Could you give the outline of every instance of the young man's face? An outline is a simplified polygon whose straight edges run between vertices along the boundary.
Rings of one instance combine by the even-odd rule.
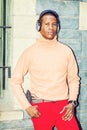
[[[58,27],[57,21],[55,17],[55,16],[48,14],[47,14],[42,17],[41,28],[40,32],[43,37],[47,39],[51,40],[56,36]]]

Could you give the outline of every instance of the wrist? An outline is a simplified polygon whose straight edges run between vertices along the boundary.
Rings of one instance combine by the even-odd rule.
[[[70,100],[69,99],[68,104],[73,104],[75,108],[78,104],[76,100]]]

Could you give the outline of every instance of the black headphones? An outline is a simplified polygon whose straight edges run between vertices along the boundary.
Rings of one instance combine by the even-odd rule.
[[[56,17],[57,23],[58,23],[58,27],[59,29],[57,30],[60,30],[60,22],[58,14],[57,15],[56,11],[52,10],[46,10],[42,11],[40,15],[38,21],[37,19],[36,27],[37,31],[40,31],[41,29],[41,18],[46,14],[51,14]]]

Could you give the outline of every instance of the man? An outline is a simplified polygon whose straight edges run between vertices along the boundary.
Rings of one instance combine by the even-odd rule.
[[[58,33],[60,29],[60,23],[58,14],[55,11],[51,10],[46,10],[41,13],[38,21],[37,22],[37,29],[40,33],[41,35],[39,39],[30,47],[25,50],[21,56],[14,70],[14,71],[13,75],[11,79],[12,87],[18,100],[29,115],[30,115],[33,122],[34,128],[36,130],[52,130],[53,126],[55,126],[60,130],[79,130],[79,128],[76,121],[74,113],[74,110],[77,105],[77,99],[79,88],[79,82],[80,78],[78,76],[78,68],[73,53],[69,47],[59,42],[57,38],[58,38]],[[26,97],[23,90],[22,85],[24,77],[29,71],[30,76],[31,92],[32,98],[33,96],[32,102],[29,102]]]

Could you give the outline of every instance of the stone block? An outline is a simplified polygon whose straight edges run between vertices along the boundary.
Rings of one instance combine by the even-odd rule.
[[[82,129],[83,130],[87,130],[87,123],[81,123]]]
[[[13,120],[0,122],[0,130],[27,130],[28,129],[31,130],[32,127],[33,129],[33,125],[30,119],[26,119],[28,120],[17,120],[11,121]],[[29,128],[30,128],[31,129],[29,129]]]
[[[80,122],[83,123],[87,123],[87,113],[86,115],[87,111],[87,110],[81,110],[79,114],[80,116]]]
[[[60,22],[62,30],[63,29],[73,29],[71,30],[75,29],[75,30],[79,28],[79,19],[76,17],[60,17]]]
[[[20,111],[6,111],[8,112],[4,111],[0,112],[0,121],[9,120],[16,120],[23,119],[23,112],[19,110]]]
[[[82,35],[81,32],[77,31],[79,30],[66,29],[61,29],[59,34],[59,38],[66,39],[66,38],[69,39],[80,39]]]
[[[83,73],[87,73],[86,69],[87,71],[87,58],[85,57],[86,58],[82,57],[83,58],[79,59],[80,70],[81,72],[79,73],[82,73],[82,71],[86,71]]]
[[[31,0],[33,1],[29,0],[21,0],[17,1],[19,0],[14,0],[13,3],[13,15],[32,15],[30,14],[34,15],[35,14],[35,10],[36,0]]]
[[[86,2],[80,2],[80,13],[79,17],[80,15],[79,20],[79,29],[82,30],[87,30],[87,12],[86,14],[87,11],[87,0],[86,1]]]
[[[81,117],[81,120],[82,118],[81,115],[82,116],[81,112],[84,112],[86,117],[87,117],[87,107],[86,100],[83,100],[83,99],[79,101],[79,105],[80,109],[79,117]],[[83,122],[85,122],[85,118],[83,118]],[[87,119],[86,118],[86,120],[87,120]]]
[[[26,38],[26,39],[30,37],[31,38],[36,37],[36,23],[37,19],[34,15],[33,17],[31,16],[32,17],[28,16],[14,16],[13,25],[13,38]]]
[[[87,97],[87,86],[83,84],[82,84],[80,88],[80,100],[83,101],[86,101]],[[83,103],[81,102],[80,106],[83,105]],[[86,77],[86,79],[87,79],[87,78]],[[85,102],[84,104],[85,105]]]
[[[79,12],[79,2],[77,1],[61,1],[51,0],[47,0],[41,1],[43,0],[37,0],[36,3],[36,13],[38,14],[42,13],[40,12],[46,9],[52,9],[58,12],[59,16],[71,16],[69,17],[74,16],[78,16]]]
[[[30,127],[26,128],[16,128],[12,129],[14,128],[10,129],[3,129],[6,130],[34,130],[34,128],[33,127]]]
[[[81,81],[81,85],[86,85],[87,83],[87,71],[85,72],[80,72]],[[85,68],[86,68],[86,67],[85,66]]]
[[[69,38],[65,39],[67,38],[63,39],[60,38],[60,41],[69,46],[74,52],[79,51],[81,51],[81,43],[80,39],[67,39]]]
[[[87,31],[82,31],[82,55],[83,57],[87,57]]]

